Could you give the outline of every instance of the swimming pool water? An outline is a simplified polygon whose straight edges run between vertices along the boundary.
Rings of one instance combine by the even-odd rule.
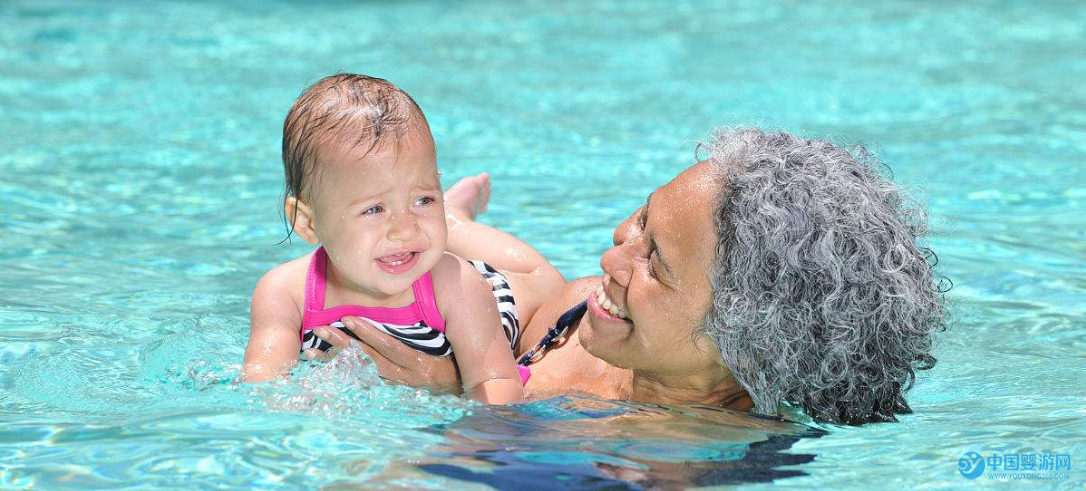
[[[261,488],[656,489],[715,486],[859,489],[1014,485],[989,479],[966,480],[956,470],[963,453],[1070,454],[1069,478],[1025,485],[1081,489],[1086,461],[1086,112],[1086,8],[1079,2],[765,2],[707,1],[469,2],[211,1],[100,2],[5,0],[0,9],[0,489],[238,489]],[[307,251],[305,244],[281,244],[279,138],[284,112],[305,85],[338,70],[386,77],[416,97],[432,123],[445,182],[489,170],[495,187],[488,220],[535,244],[569,277],[596,273],[613,228],[653,190],[694,160],[694,146],[716,125],[744,123],[873,144],[902,183],[927,196],[941,272],[953,280],[951,328],[938,339],[937,368],[921,377],[909,398],[916,413],[897,423],[854,428],[758,427],[768,423],[706,408],[677,408],[570,397],[496,409],[376,382],[372,368],[360,363],[298,369],[296,379],[273,387],[234,384],[248,331],[248,294],[263,270]]]

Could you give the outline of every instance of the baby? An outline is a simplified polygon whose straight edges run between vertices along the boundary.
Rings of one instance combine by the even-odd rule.
[[[244,359],[244,381],[253,382],[285,375],[304,349],[329,349],[327,329],[342,327],[341,318],[355,316],[423,353],[448,356],[455,351],[464,391],[469,397],[491,404],[518,403],[522,398],[522,382],[512,353],[519,335],[517,313],[506,276],[481,262],[469,262],[447,252],[447,226],[433,138],[421,109],[409,95],[385,80],[350,73],[325,77],[306,90],[291,108],[284,123],[283,154],[287,191],[283,209],[292,231],[318,248],[311,253],[271,269],[259,280],[252,297],[250,336]]]

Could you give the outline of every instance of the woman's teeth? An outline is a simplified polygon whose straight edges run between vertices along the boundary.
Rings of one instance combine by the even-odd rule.
[[[616,305],[608,298],[602,285],[600,285],[596,291],[597,303],[599,305],[604,309],[608,311],[614,316],[619,318],[628,320],[628,314]]]

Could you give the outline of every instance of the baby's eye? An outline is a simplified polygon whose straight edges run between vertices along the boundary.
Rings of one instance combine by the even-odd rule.
[[[424,196],[416,199],[416,206],[423,206],[427,205],[432,204],[437,200],[430,196]]]
[[[362,211],[361,215],[373,215],[379,213],[383,211],[383,207],[380,205],[376,205]]]

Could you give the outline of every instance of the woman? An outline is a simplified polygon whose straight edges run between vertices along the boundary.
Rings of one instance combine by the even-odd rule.
[[[646,204],[615,229],[614,246],[600,259],[604,276],[578,279],[565,285],[538,308],[521,338],[519,353],[528,353],[562,316],[575,321],[559,340],[539,350],[525,391],[537,397],[573,392],[609,399],[627,399],[668,404],[704,404],[777,415],[784,404],[800,408],[817,421],[846,424],[896,420],[895,415],[911,412],[903,395],[912,386],[916,371],[932,368],[931,334],[945,326],[942,297],[926,253],[916,242],[925,230],[925,215],[902,196],[897,186],[874,171],[878,162],[859,146],[852,152],[828,142],[746,128],[719,131],[704,148],[710,155],[650,195]],[[465,257],[482,259],[500,268],[549,275],[553,269],[535,251],[500,232],[474,222],[472,193],[458,186],[450,190],[450,250]],[[347,323],[365,344],[363,350],[374,357],[384,376],[411,384],[453,385],[456,371],[449,361],[422,356],[350,318]],[[346,346],[349,338],[331,330],[321,330],[335,346]],[[485,203],[486,187],[470,183],[479,198]],[[577,320],[577,305],[587,299],[587,313]]]

